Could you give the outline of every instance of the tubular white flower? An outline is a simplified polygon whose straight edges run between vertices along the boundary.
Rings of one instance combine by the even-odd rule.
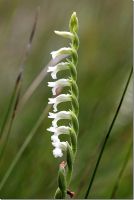
[[[68,126],[61,126],[57,127],[51,127],[47,129],[49,131],[53,133],[55,133],[53,134],[58,136],[62,134],[69,134],[70,132],[70,127]],[[52,140],[52,137],[51,138]]]
[[[49,115],[48,118],[52,118],[55,120],[52,121],[52,125],[55,127],[57,127],[57,122],[62,119],[71,119],[72,114],[71,113],[70,111],[61,111],[57,113],[50,113],[49,111]]]
[[[57,72],[64,70],[69,69],[69,66],[67,62],[62,62],[54,66],[49,66],[47,72],[52,72],[51,75],[53,79],[57,79]]]
[[[54,59],[58,56],[65,54],[71,54],[72,52],[72,48],[68,47],[62,47],[64,48],[60,48],[60,49],[56,51],[52,51],[51,54],[53,59]]]
[[[51,87],[52,87],[52,91],[53,95],[56,95],[56,91],[60,86],[60,88],[63,87],[70,86],[70,84],[71,84],[69,79],[60,79],[54,82],[48,82],[48,86]]]
[[[60,95],[54,98],[49,98],[49,100],[48,104],[55,104],[53,105],[54,111],[55,112],[57,112],[57,105],[60,103],[64,102],[71,101],[71,95],[69,94],[60,94]]]
[[[71,39],[75,38],[74,37],[74,36],[71,32],[63,31],[54,31],[55,33],[56,34],[63,37]]]

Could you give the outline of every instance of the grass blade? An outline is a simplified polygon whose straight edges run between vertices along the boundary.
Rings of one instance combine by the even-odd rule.
[[[10,102],[8,108],[8,109],[4,118],[4,119],[0,132],[1,139],[0,152],[0,157],[2,156],[7,144],[8,140],[11,130],[12,126],[16,113],[17,110],[20,97],[21,90],[22,86],[23,76],[24,67],[28,57],[31,49],[32,43],[34,37],[37,24],[37,21],[39,12],[39,8],[38,7],[35,17],[34,22],[27,45],[19,68],[20,71],[19,72],[16,80],[15,85]]]
[[[109,138],[111,132],[114,125],[119,112],[125,96],[130,80],[133,72],[133,67],[132,67],[127,81],[122,95],[118,106],[112,121],[109,128],[107,133],[104,139],[104,141],[102,145],[101,150],[98,157],[93,173],[91,177],[91,179],[88,186],[86,193],[84,198],[87,199],[90,191],[93,184],[93,182],[95,178],[96,173],[100,163],[105,147]]]
[[[50,106],[47,106],[43,111],[38,120],[27,137],[22,145],[18,151],[18,152],[12,162],[4,176],[0,183],[0,192],[6,182],[8,178],[12,172],[17,163],[21,157],[21,156],[28,145],[32,139],[36,132],[38,128],[39,128],[48,112],[50,108]]]
[[[120,181],[122,177],[124,172],[129,160],[130,156],[130,155],[132,148],[133,143],[131,141],[131,144],[130,144],[126,155],[121,169],[118,175],[116,180],[112,191],[111,196],[111,197],[109,198],[114,199],[117,191],[119,187]]]

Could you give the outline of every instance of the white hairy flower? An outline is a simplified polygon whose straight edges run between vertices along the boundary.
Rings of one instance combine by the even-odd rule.
[[[61,126],[57,127],[51,127],[47,129],[49,131],[53,133],[55,133],[53,134],[58,136],[62,134],[69,134],[70,130],[70,127],[68,126]],[[52,137],[51,138],[52,140]]]
[[[58,137],[57,135],[54,135],[52,136],[51,137],[52,142],[53,140],[52,144],[55,148],[54,147],[53,153],[54,157],[58,158],[56,157],[62,157],[63,155],[62,151],[65,150],[66,150],[67,146],[67,143],[65,142],[61,142]]]
[[[53,59],[54,59],[59,56],[65,54],[71,54],[72,52],[72,48],[68,47],[62,47],[64,48],[60,48],[60,49],[56,51],[52,51],[51,54]]]
[[[57,79],[57,72],[64,70],[69,69],[69,64],[66,62],[62,62],[54,66],[49,66],[47,72],[52,72],[51,75],[53,79]]]
[[[58,148],[62,150],[66,150],[67,144],[66,142],[62,142],[58,141],[59,142],[52,142],[52,145],[56,148]]]
[[[53,142],[54,143],[59,143],[60,142],[60,138],[59,140],[58,135],[53,135],[52,134],[51,139]]]
[[[60,79],[54,82],[48,82],[48,86],[51,87],[52,87],[52,91],[53,95],[56,95],[56,91],[58,88],[67,87],[65,86],[70,86],[70,80],[68,79]]]
[[[49,98],[49,100],[48,104],[53,104],[54,112],[57,112],[57,106],[59,103],[71,101],[71,95],[69,94],[61,94],[56,97],[54,98]]]
[[[71,119],[71,112],[69,111],[61,111],[57,113],[50,113],[49,111],[49,115],[48,118],[52,118],[55,120],[52,121],[52,125],[55,127],[57,127],[57,122],[62,119]]]
[[[58,35],[66,38],[73,39],[74,37],[73,33],[65,31],[54,31],[56,35],[57,34]]]
[[[60,157],[64,156],[63,155],[62,150],[60,148],[56,148],[53,150],[53,154],[55,158]]]

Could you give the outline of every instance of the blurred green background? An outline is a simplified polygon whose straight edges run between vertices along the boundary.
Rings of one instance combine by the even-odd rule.
[[[53,30],[68,30],[68,22],[73,11],[76,11],[79,19],[79,34],[80,42],[78,72],[78,84],[80,92],[80,113],[79,117],[80,127],[77,156],[75,161],[73,177],[70,187],[76,194],[75,198],[84,198],[85,193],[100,150],[100,147],[108,129],[118,104],[126,82],[132,63],[132,1],[120,0],[56,0],[25,0],[21,1],[17,0],[0,0],[0,95],[0,119],[1,125],[5,113],[7,109],[19,69],[19,67],[28,39],[32,27],[37,6],[41,7],[36,31],[31,51],[25,66],[23,85],[21,93],[21,99],[25,92],[39,73],[47,64],[51,59],[50,52],[64,46],[68,46],[68,41],[55,35]],[[46,116],[42,124],[36,132],[31,141],[25,150],[0,192],[0,198],[52,198],[57,186],[57,177],[58,165],[62,159],[55,159],[52,154],[52,148],[50,140],[50,134],[45,130],[50,126],[51,122]],[[120,170],[122,166],[132,138],[132,79],[131,81],[124,102],[107,145],[98,170],[90,193],[88,198],[110,198],[112,190]],[[52,80],[49,74],[42,82],[34,93],[16,115],[0,169],[0,181],[1,181],[24,141],[27,137],[39,118],[43,110],[47,105],[48,97],[51,97],[51,92],[47,85],[48,80]],[[120,182],[115,198],[132,198],[132,152]]]

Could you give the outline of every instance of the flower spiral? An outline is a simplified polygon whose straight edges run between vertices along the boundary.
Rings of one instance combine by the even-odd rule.
[[[52,94],[57,96],[50,98],[48,103],[53,105],[53,113],[49,113],[48,117],[53,119],[51,128],[46,129],[54,134],[51,136],[52,144],[54,147],[53,153],[54,157],[62,157],[65,150],[66,154],[66,162],[62,162],[59,167],[58,180],[58,189],[56,190],[55,197],[61,199],[65,198],[67,194],[67,188],[70,182],[73,169],[73,164],[77,148],[77,137],[79,129],[78,116],[79,111],[78,96],[78,89],[76,81],[77,81],[77,72],[76,68],[78,61],[78,55],[77,53],[79,45],[79,41],[77,33],[78,31],[78,21],[75,11],[71,17],[69,24],[70,32],[62,31],[54,31],[58,35],[67,38],[71,40],[70,46],[61,48],[59,50],[51,52],[52,58],[54,59],[59,56],[65,54],[69,55],[64,62],[61,62],[54,66],[49,66],[47,71],[51,73],[52,79],[57,79],[57,73],[64,70],[68,70],[69,75],[68,78],[62,78],[57,80],[53,82],[48,82],[48,86],[52,88]],[[70,109],[67,111],[58,111],[57,106],[64,102],[70,102]],[[68,87],[68,94],[57,94],[57,89],[67,87]],[[68,125],[64,126],[58,126],[58,122],[63,119],[68,121]],[[61,141],[59,137],[63,134],[68,135],[68,141]]]

